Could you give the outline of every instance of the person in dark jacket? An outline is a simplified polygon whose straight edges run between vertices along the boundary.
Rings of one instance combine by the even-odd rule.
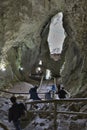
[[[30,97],[30,99],[37,100],[41,100],[38,95],[37,90],[38,86],[34,86],[36,87],[30,89],[29,91]]]
[[[26,109],[24,105],[25,104],[21,103],[22,105],[18,104],[16,101],[16,97],[14,96],[13,95],[10,99],[11,103],[12,101],[12,106],[9,108],[8,117],[9,122],[13,121],[14,127],[15,125],[16,130],[22,130],[20,124],[21,113],[20,106],[22,106],[23,105],[24,109]]]
[[[34,87],[29,90],[30,98],[30,99],[35,100],[41,100],[40,97],[39,97],[37,92],[38,86],[36,86]],[[31,104],[30,109],[36,108],[37,110],[38,106],[39,105],[32,105]]]
[[[58,95],[60,99],[63,98],[63,99],[66,98],[66,94],[67,96],[67,93],[70,98],[70,94],[63,88],[65,87],[61,87],[58,92]]]

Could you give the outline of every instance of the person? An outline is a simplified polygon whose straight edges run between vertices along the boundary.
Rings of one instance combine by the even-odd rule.
[[[49,90],[49,91],[45,93],[45,99],[51,100],[52,99],[51,94],[51,90]]]
[[[30,98],[30,99],[37,100],[41,100],[40,97],[39,97],[37,92],[38,86],[36,86],[34,87],[29,90]]]
[[[56,87],[53,83],[52,88],[52,99],[55,99]]]
[[[57,84],[57,94],[61,88],[60,84]]]
[[[38,86],[35,86],[29,90],[30,98],[30,99],[35,100],[41,100],[41,98],[39,97],[37,92]],[[37,105],[34,104],[30,106],[30,109],[36,108],[34,109],[39,109],[38,103]]]
[[[22,130],[20,124],[20,119],[22,115],[23,109],[26,111],[26,109],[23,103],[18,104],[16,100],[17,100],[15,96],[12,96],[10,99],[11,103],[12,101],[12,106],[9,108],[8,117],[9,122],[13,121],[14,127],[15,125],[16,130]]]
[[[57,96],[56,99],[60,99],[59,98],[58,92],[59,92],[61,87],[60,84],[57,84],[56,87],[57,87],[56,92]]]
[[[70,94],[65,90],[63,86],[58,90],[58,96],[60,99],[64,98],[62,99],[66,98],[67,93],[68,94],[70,98]]]

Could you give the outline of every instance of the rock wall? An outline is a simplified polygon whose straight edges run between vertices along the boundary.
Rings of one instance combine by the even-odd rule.
[[[67,37],[67,43],[64,43],[68,45],[67,49],[65,61],[64,70],[62,74],[63,78],[63,79],[65,83],[74,93],[78,92],[80,93],[81,91],[81,95],[78,96],[83,96],[82,91],[83,88],[87,89],[86,88],[86,79],[87,81],[86,72],[87,74],[86,70],[87,70],[85,66],[86,64],[86,46],[86,41],[87,27],[86,29],[87,15],[85,14],[86,6],[87,1],[81,1],[75,0],[77,1],[71,0],[70,2],[67,0],[66,3],[66,10],[64,14],[65,14],[64,21],[64,27],[66,30],[68,36]]]
[[[29,76],[28,78],[29,75],[37,65],[40,58],[42,58],[44,61],[45,66],[52,70],[52,72],[57,76],[62,65],[64,66],[62,71],[61,74],[63,82],[65,86],[66,87],[71,90],[72,93],[76,92],[77,93],[83,92],[83,88],[85,91],[87,84],[86,86],[87,76],[87,65],[86,67],[87,60],[86,56],[87,50],[86,40],[87,30],[86,26],[87,19],[86,8],[86,4],[87,4],[86,0],[32,0],[3,0],[5,1],[0,0],[0,29],[1,27],[0,34],[0,60],[2,59],[6,62],[7,66],[7,70],[9,66],[11,69],[10,73],[11,78],[12,76],[14,77],[8,80],[13,82],[13,78],[15,81],[22,80],[27,80],[28,82]],[[55,62],[50,58],[48,44],[46,40],[48,33],[49,32],[45,30],[46,26],[50,24],[50,20],[54,15],[58,13],[59,12],[63,12],[64,18],[63,17],[64,28],[67,34],[64,44],[61,61],[57,62]],[[24,68],[22,72],[18,71],[20,66]],[[1,75],[0,80],[4,79],[3,75]],[[46,29],[49,29],[49,25],[48,28]]]

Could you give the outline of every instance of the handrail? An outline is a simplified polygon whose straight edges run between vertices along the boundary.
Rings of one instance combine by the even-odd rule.
[[[59,99],[45,100],[37,100],[39,101],[35,100],[37,101],[26,102],[26,104],[31,104],[44,103],[52,103],[57,102],[55,103],[66,102],[83,102],[81,101],[87,102],[87,98],[71,98],[69,99]]]
[[[3,92],[11,94],[28,94],[29,96],[29,93],[21,93],[23,92],[18,93],[9,91],[3,90],[0,89],[0,92]],[[46,94],[44,93],[37,93],[40,94]]]
[[[87,103],[87,98],[72,98],[68,99],[61,99],[57,100],[59,99],[55,100],[54,99],[52,100],[44,100],[40,101],[42,100],[38,101],[34,101],[28,102],[25,103],[27,107],[28,104],[32,104],[33,106],[33,104],[44,103],[54,103],[54,110],[49,112],[50,111],[45,111],[41,110],[37,111],[38,110],[34,111],[36,110],[30,112],[44,113],[54,113],[54,130],[57,130],[57,115],[58,113],[63,114],[68,114],[79,115],[86,116],[87,118],[87,113],[85,112],[76,112],[70,111],[72,112],[64,111],[57,111],[57,105],[58,103],[71,102],[69,103],[74,102],[83,102]]]
[[[87,113],[83,112],[75,112],[71,111],[73,112],[70,112],[66,111],[68,112],[64,111],[57,111],[57,115],[58,113],[63,114],[69,114],[78,115],[87,116]],[[54,113],[54,111],[50,111],[38,110],[40,111],[36,110],[29,110],[29,112],[35,113],[33,112],[40,113]]]
[[[42,74],[41,82],[40,80],[39,91],[42,86],[42,84],[44,76]]]

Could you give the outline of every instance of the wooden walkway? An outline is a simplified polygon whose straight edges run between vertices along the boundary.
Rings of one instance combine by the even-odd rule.
[[[41,110],[32,110],[34,111],[29,110],[29,112],[38,113],[38,114],[41,113],[49,113],[47,114],[53,113],[54,117],[54,130],[58,130],[57,127],[57,114],[67,114],[78,115],[82,116],[87,117],[87,112],[83,112],[77,111],[79,112],[69,111],[58,111],[57,106],[58,104],[62,104],[60,105],[74,102],[77,103],[81,102],[85,104],[83,105],[87,104],[87,98],[72,98],[68,99],[59,99],[55,100],[55,99],[50,100],[46,100],[34,101],[24,103],[27,105],[25,106],[37,104],[41,104],[44,103],[42,104],[50,103],[48,104],[53,104],[54,108],[54,109],[50,111],[46,110],[48,111],[44,110],[45,111]],[[21,94],[19,95],[23,94],[25,95],[26,94],[30,95],[28,94],[30,93],[14,93],[2,90],[0,90],[0,92],[2,92],[10,94],[16,94],[14,95],[18,94],[16,95]],[[45,93],[40,93],[43,94]]]

